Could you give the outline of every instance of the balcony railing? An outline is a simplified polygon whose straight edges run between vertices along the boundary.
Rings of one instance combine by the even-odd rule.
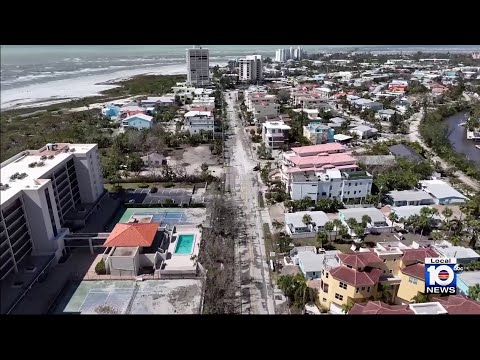
[[[22,209],[22,206],[20,206],[8,215],[6,216],[4,216],[4,220],[7,227],[9,226],[9,225],[8,221],[14,218],[17,213]],[[11,221],[10,224],[11,226]]]

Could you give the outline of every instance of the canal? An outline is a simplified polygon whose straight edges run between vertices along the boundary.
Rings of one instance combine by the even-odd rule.
[[[477,163],[477,164],[480,169],[480,150],[475,147],[475,145],[480,145],[480,142],[475,142],[471,140],[467,140],[466,135],[466,128],[463,126],[458,126],[467,120],[469,114],[462,112],[451,116],[446,119],[449,131],[449,140],[456,152],[465,155],[468,159],[473,161]]]

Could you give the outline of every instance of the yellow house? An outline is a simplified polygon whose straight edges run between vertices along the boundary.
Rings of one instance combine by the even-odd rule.
[[[412,302],[411,299],[419,293],[424,293],[425,289],[425,265],[421,263],[409,265],[402,269],[400,276],[401,280],[399,288],[397,294],[396,303],[401,304],[408,304]]]

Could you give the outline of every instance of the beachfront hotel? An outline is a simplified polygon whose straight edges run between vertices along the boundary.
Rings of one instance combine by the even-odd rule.
[[[97,144],[77,144],[60,143],[56,144],[48,144],[38,150],[26,150],[1,163],[1,175],[0,194],[1,200],[0,223],[0,281],[13,271],[18,273],[20,264],[28,254],[43,256],[54,256],[58,259],[65,253],[63,237],[69,232],[68,228],[78,220],[84,221],[98,205],[99,201],[106,195],[100,163]]]
[[[186,54],[187,70],[187,84],[194,86],[203,86],[210,85],[209,60],[209,50],[200,47],[198,48],[194,47],[187,50]]]

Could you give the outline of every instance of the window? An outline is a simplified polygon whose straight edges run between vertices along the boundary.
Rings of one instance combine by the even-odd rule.
[[[355,182],[355,186],[357,186],[357,182]]]
[[[326,274],[325,273],[323,269],[322,271],[322,275]]]
[[[365,289],[365,287],[362,287],[361,290],[364,291]]]
[[[354,191],[354,194],[358,193],[356,192],[358,191]]]
[[[326,192],[322,192],[322,196],[326,196]]]
[[[395,263],[396,259],[396,258],[394,258],[393,260]]]
[[[329,278],[329,273],[327,271],[326,276],[326,278]]]
[[[347,289],[347,284],[342,282],[339,283],[340,288]]]
[[[361,187],[362,183],[362,182],[360,182],[359,184]]]
[[[386,259],[383,259],[384,264],[386,261]]]
[[[357,294],[359,292],[359,288],[357,286],[356,291]]]
[[[393,270],[389,270],[389,273],[392,274]]]
[[[417,283],[417,279],[413,277],[409,277],[409,282],[416,285]]]
[[[335,294],[335,298],[339,300],[343,300],[343,296],[337,293]]]
[[[326,302],[327,301],[326,298],[323,298],[323,302]]]
[[[370,292],[370,287],[368,287],[367,290],[367,292]]]
[[[347,184],[349,185],[347,186],[351,186],[351,182]]]
[[[348,191],[347,194],[348,196],[350,193],[350,191]]]

